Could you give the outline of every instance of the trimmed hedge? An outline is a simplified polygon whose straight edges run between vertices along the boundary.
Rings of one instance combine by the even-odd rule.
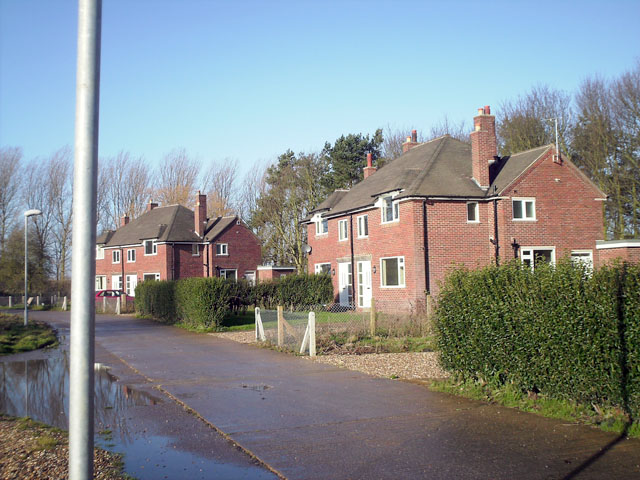
[[[622,407],[634,417],[640,415],[640,266],[619,264],[603,267],[592,272],[563,260],[554,267],[539,265],[534,272],[516,262],[499,267],[488,267],[474,271],[458,270],[449,275],[439,295],[436,322],[441,362],[444,368],[465,379],[481,379],[497,387],[509,383],[525,391],[541,392],[551,397]]]

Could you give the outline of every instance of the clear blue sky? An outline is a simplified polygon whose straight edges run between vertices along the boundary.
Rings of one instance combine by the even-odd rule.
[[[111,156],[123,149],[154,162],[174,147],[182,147],[202,161],[236,158],[245,172],[257,159],[270,160],[290,147],[294,151],[319,151],[325,142],[347,133],[369,133],[388,124],[395,128],[413,126],[426,131],[446,114],[452,121],[470,121],[478,106],[491,105],[495,113],[501,102],[541,84],[573,92],[584,78],[594,73],[611,78],[630,68],[640,55],[640,1],[421,1],[307,1],[103,0],[100,126],[100,156]],[[27,158],[47,155],[65,145],[73,145],[74,130],[77,2],[68,0],[0,0],[0,146],[21,146]]]

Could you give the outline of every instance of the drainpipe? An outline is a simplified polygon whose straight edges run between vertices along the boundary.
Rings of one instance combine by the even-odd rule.
[[[427,294],[431,293],[430,292],[430,285],[429,262],[429,252],[428,237],[427,214],[427,200],[426,197],[423,201],[423,226],[424,248],[424,261],[425,283],[425,289]]]
[[[354,257],[353,229],[353,215],[350,215],[349,223],[350,233],[349,231],[350,245],[351,259],[352,281],[352,301],[355,306],[356,290],[356,275]]]

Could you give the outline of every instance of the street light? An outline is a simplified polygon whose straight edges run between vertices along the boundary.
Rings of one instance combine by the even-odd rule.
[[[24,226],[25,238],[25,271],[24,290],[25,294],[24,299],[24,326],[26,327],[28,324],[28,314],[27,301],[28,269],[28,257],[27,228],[27,221],[28,217],[42,215],[42,211],[35,209],[31,209],[25,212],[24,211],[25,222]]]

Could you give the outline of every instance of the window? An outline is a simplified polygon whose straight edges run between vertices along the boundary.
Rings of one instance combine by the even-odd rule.
[[[228,244],[216,244],[216,255],[221,256],[227,256],[228,254]]]
[[[479,223],[479,207],[478,202],[468,202],[467,205],[467,222],[470,223]]]
[[[192,244],[192,256],[198,256],[200,255],[199,248],[199,244]]]
[[[522,198],[518,199],[514,198],[512,201],[513,213],[513,220],[536,220],[535,207],[535,198]]]
[[[99,260],[104,259],[104,248],[100,246],[96,246],[96,259]]]
[[[368,237],[368,215],[363,215],[358,217],[357,218],[357,232],[358,238],[363,238]]]
[[[95,290],[97,291],[106,289],[106,276],[102,275],[96,275],[95,282]]]
[[[534,270],[536,266],[543,263],[555,265],[555,247],[521,247],[521,253],[520,255],[522,263]]]
[[[317,263],[319,264],[315,264],[314,270],[315,274],[326,273],[326,274],[330,274],[331,270],[331,263]]]
[[[583,265],[587,271],[593,271],[593,254],[592,250],[575,250],[571,252],[571,261],[576,265]]]
[[[390,195],[382,198],[382,223],[387,223],[397,221],[399,220],[399,205],[397,201],[393,201],[392,195]]]
[[[120,263],[120,251],[118,250],[113,250],[112,253],[112,263],[116,264],[119,263]]]
[[[145,240],[144,243],[145,253],[143,254],[148,255],[156,255],[157,253],[157,243],[153,240]]]
[[[144,273],[143,276],[143,281],[159,281],[160,279],[160,274],[158,273]]]
[[[405,287],[405,274],[404,257],[391,257],[389,258],[383,258],[380,260],[381,266],[381,283],[382,287]]]
[[[112,278],[112,289],[115,290],[122,290],[122,286],[121,275],[113,275]]]
[[[127,261],[128,263],[132,263],[136,261],[136,250],[134,249],[128,249],[127,252]]]
[[[237,270],[233,269],[221,269],[220,272],[220,277],[228,280],[232,280],[236,281],[237,279]]]
[[[348,221],[346,220],[339,220],[338,222],[339,236],[339,241],[344,241],[348,239]]]
[[[316,222],[316,235],[320,235],[329,233],[328,232],[328,220],[326,219],[321,219],[320,221]]]

